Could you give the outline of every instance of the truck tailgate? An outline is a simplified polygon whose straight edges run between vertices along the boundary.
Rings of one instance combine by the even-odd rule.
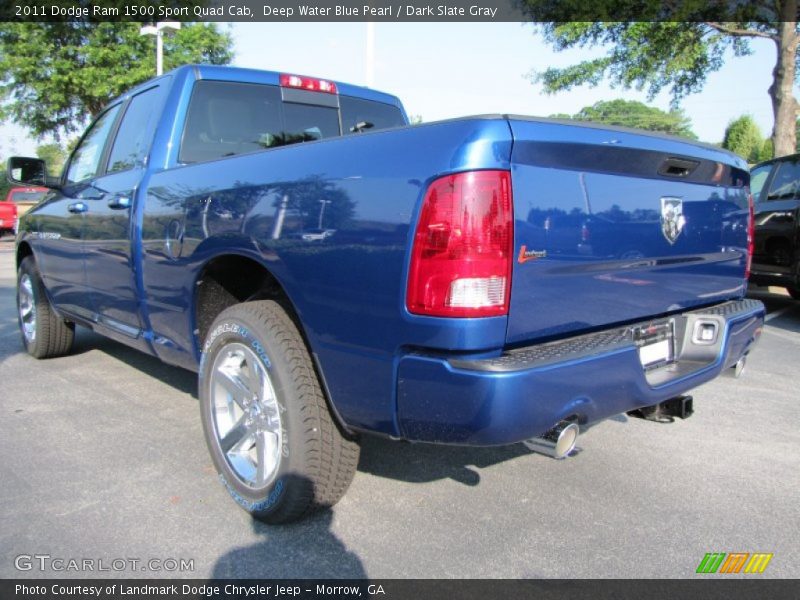
[[[747,244],[749,177],[745,161],[725,151],[668,137],[586,125],[513,117],[508,118],[513,133],[512,178],[515,219],[515,253],[507,341],[511,345],[605,327],[740,297],[744,293]]]

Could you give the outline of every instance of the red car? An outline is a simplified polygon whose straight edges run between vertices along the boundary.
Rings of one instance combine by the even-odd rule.
[[[18,218],[20,215],[20,206],[22,206],[22,213],[35,204],[48,192],[47,188],[41,187],[15,187],[10,189],[4,201],[0,201],[0,237],[7,233],[16,234],[18,226]]]
[[[16,204],[15,203],[7,201],[0,202],[0,238],[7,233],[11,233],[15,234],[17,230],[18,218],[18,210]]]

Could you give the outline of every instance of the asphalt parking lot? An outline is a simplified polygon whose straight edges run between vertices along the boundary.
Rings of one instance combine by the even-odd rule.
[[[216,479],[202,436],[193,375],[81,329],[73,356],[38,362],[22,352],[16,321],[12,243],[1,240],[0,251],[0,577],[115,576],[416,578],[691,577],[707,552],[774,552],[774,557],[761,577],[800,578],[800,432],[800,303],[765,290],[753,293],[767,303],[771,316],[742,380],[722,378],[694,390],[695,416],[666,426],[621,416],[595,426],[580,437],[578,454],[560,462],[530,453],[522,446],[487,449],[436,447],[364,438],[360,467],[349,493],[334,509],[299,524],[277,527],[258,524],[238,508]],[[36,554],[66,559],[192,560],[194,569],[170,573],[132,569],[95,573],[15,568],[16,556]]]

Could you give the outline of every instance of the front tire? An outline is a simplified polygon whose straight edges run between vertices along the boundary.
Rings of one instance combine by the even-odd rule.
[[[40,359],[49,358],[68,354],[71,350],[74,338],[74,323],[67,322],[57,314],[49,302],[36,262],[31,255],[22,260],[18,271],[17,296],[18,319],[24,347],[31,356]]]
[[[360,447],[340,431],[329,410],[308,352],[297,328],[286,312],[277,302],[267,300],[238,304],[223,311],[212,324],[204,344],[199,380],[201,416],[207,445],[220,479],[236,502],[255,518],[271,523],[283,523],[299,519],[315,509],[334,505],[347,490],[356,470]]]

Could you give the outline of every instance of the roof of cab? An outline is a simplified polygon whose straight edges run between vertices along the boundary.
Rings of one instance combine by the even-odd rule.
[[[198,79],[213,80],[274,85],[279,85],[280,72],[227,66],[194,64],[182,66],[160,76],[147,81],[126,92],[119,98],[124,98],[134,94],[161,79],[183,74],[187,71],[194,71],[194,76]],[[336,84],[339,95],[356,97],[392,105],[402,108],[402,104],[396,96],[371,89],[342,82],[331,80]]]

